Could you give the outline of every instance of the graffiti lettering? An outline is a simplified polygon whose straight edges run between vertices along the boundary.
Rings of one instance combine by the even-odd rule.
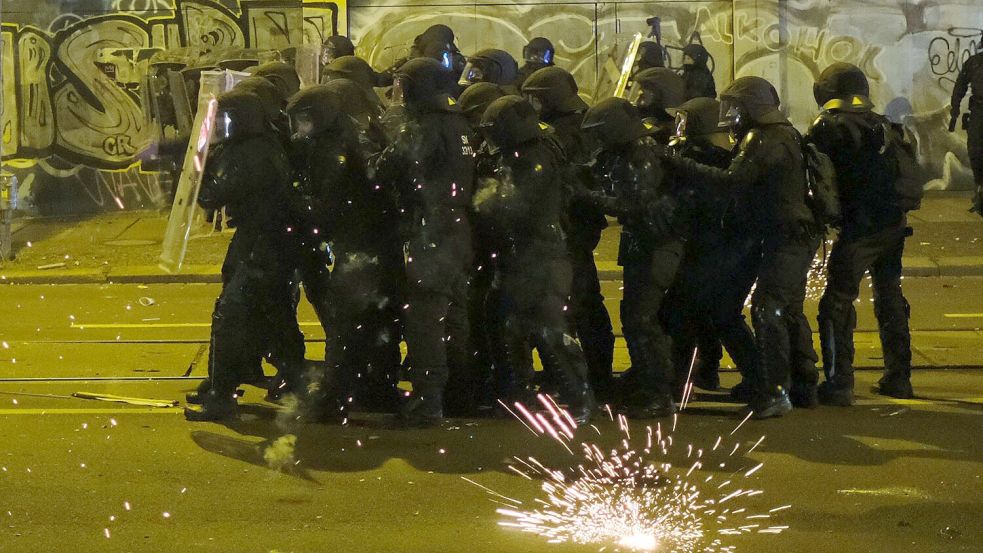
[[[983,49],[983,29],[951,28],[946,35],[933,38],[929,44],[928,53],[928,60],[932,73],[937,76],[939,85],[947,90],[951,90],[955,83],[955,79],[961,69],[963,64],[969,57]]]

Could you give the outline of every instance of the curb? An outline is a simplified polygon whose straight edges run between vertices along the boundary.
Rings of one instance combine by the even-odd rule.
[[[75,269],[66,271],[24,270],[0,271],[0,284],[16,285],[95,284],[109,283],[126,284],[176,284],[221,283],[221,265],[190,265],[179,273],[167,273],[155,266],[130,266],[113,269]],[[911,278],[924,277],[983,277],[983,256],[958,256],[946,258],[906,257],[903,261],[904,268],[903,276]],[[598,275],[601,281],[622,281],[622,270],[615,262],[602,261],[597,263]]]

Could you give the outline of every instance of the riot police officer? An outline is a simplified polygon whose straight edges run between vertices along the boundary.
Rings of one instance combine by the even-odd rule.
[[[660,145],[667,145],[675,132],[675,116],[668,111],[685,101],[685,83],[679,75],[667,68],[651,68],[640,72],[635,75],[633,83],[627,98],[634,104],[651,130],[650,134]]]
[[[505,397],[510,393],[513,379],[503,352],[504,348],[501,332],[499,291],[492,287],[499,255],[503,248],[500,232],[491,218],[472,217],[474,260],[469,289],[468,307],[471,341],[475,353],[474,368],[477,374],[483,375],[486,384],[479,392],[479,406],[492,405],[497,399]],[[490,147],[481,134],[480,128],[482,117],[491,103],[507,94],[503,88],[493,83],[477,83],[466,88],[459,98],[459,105],[474,133],[476,175],[477,179],[494,177],[495,160]]]
[[[562,221],[567,238],[566,242],[573,269],[571,309],[576,329],[588,363],[591,384],[598,397],[603,401],[610,399],[613,390],[612,369],[614,344],[615,340],[609,315],[605,306],[593,253],[600,241],[602,230],[608,226],[603,212],[586,202],[570,199]],[[554,129],[553,137],[563,149],[565,179],[580,178],[577,169],[592,162],[593,147],[581,127],[588,105],[579,97],[577,84],[570,72],[555,66],[536,71],[525,82],[521,91],[537,109],[540,119]]]
[[[665,58],[663,46],[657,42],[653,41],[644,41],[639,46],[636,65],[636,71],[640,72],[648,69],[665,67]]]
[[[282,146],[268,124],[260,98],[247,92],[234,90],[219,97],[213,133],[214,145],[203,176],[198,202],[206,209],[226,209],[236,221],[236,230],[229,247],[229,255],[235,253],[236,263],[216,302],[212,318],[209,364],[210,388],[202,399],[202,410],[185,410],[188,420],[218,420],[233,416],[236,408],[235,390],[242,378],[240,367],[267,353],[279,370],[287,391],[301,393],[304,343],[291,303],[294,242],[289,204],[290,166]]]
[[[518,64],[508,52],[496,49],[484,49],[468,57],[468,62],[461,74],[458,84],[464,87],[480,82],[490,82],[504,87],[510,92],[515,90],[514,84],[519,74]]]
[[[369,185],[356,124],[342,109],[348,99],[335,93],[329,85],[318,85],[304,90],[291,99],[287,107],[298,161],[298,186],[305,202],[300,211],[310,219],[308,225],[318,229],[322,248],[330,247],[335,262],[330,283],[329,305],[330,321],[326,328],[326,359],[332,371],[331,390],[323,390],[335,402],[327,412],[344,415],[354,393],[354,404],[393,411],[397,398],[396,386],[400,360],[398,349],[399,335],[391,320],[399,315],[394,309],[391,283],[402,261],[394,230],[395,204],[389,191]]]
[[[608,215],[617,217],[622,225],[618,262],[624,269],[624,292],[621,308],[622,327],[633,367],[622,376],[621,408],[634,418],[672,415],[675,409],[672,397],[674,374],[670,339],[657,317],[667,290],[675,278],[682,251],[682,242],[671,226],[673,203],[663,188],[662,165],[656,153],[656,143],[648,135],[651,129],[642,123],[639,113],[631,103],[621,98],[610,98],[595,105],[586,113],[582,128],[590,132],[600,147],[592,172],[602,193],[581,191],[585,198],[595,202]]]
[[[698,354],[692,376],[693,385],[713,391],[719,388],[719,365],[724,345],[741,374],[748,374],[756,359],[754,336],[742,313],[745,301],[756,277],[761,253],[753,237],[731,224],[728,217],[728,194],[697,178],[675,183],[686,188],[685,220],[687,241],[681,268],[666,305],[665,314],[670,323],[680,378],[676,384],[684,385],[695,347]],[[675,154],[712,167],[725,168],[731,163],[730,142],[719,126],[719,102],[710,98],[696,98],[679,105],[676,115],[676,135],[670,145]]]
[[[528,77],[538,70],[555,65],[555,48],[551,41],[544,37],[535,37],[529,41],[523,49],[523,64],[519,69],[517,78],[513,84],[517,89],[521,88]]]
[[[294,67],[284,62],[275,61],[262,64],[256,67],[253,71],[253,75],[267,79],[277,87],[282,98],[287,99],[291,97],[299,91],[301,86],[299,75]]]
[[[491,177],[483,180],[476,209],[479,214],[493,219],[501,234],[502,248],[496,266],[500,293],[506,358],[515,381],[507,398],[525,402],[532,399],[533,371],[530,345],[537,347],[544,368],[558,384],[560,399],[567,404],[572,417],[580,424],[589,420],[596,405],[587,380],[587,368],[583,353],[568,322],[565,311],[570,292],[571,272],[560,222],[564,203],[561,183],[562,161],[561,153],[549,143],[535,111],[528,102],[517,96],[507,96],[492,102],[483,116],[481,130],[493,154],[494,169]]]
[[[967,132],[967,140],[968,150],[976,187],[974,198],[973,210],[983,217],[983,50],[972,56],[965,61],[958,75],[953,91],[951,101],[951,114],[950,131],[955,131],[961,110],[962,101],[971,87],[972,95],[969,101],[969,112],[964,119],[964,127]]]
[[[685,81],[685,100],[700,97],[716,98],[717,94],[714,79],[711,71],[708,66],[710,54],[702,44],[692,43],[683,48],[683,66],[682,75]]]
[[[909,233],[904,209],[899,205],[894,183],[899,177],[889,138],[891,129],[885,117],[873,111],[867,78],[859,68],[846,63],[836,63],[825,69],[814,85],[815,99],[822,110],[805,137],[831,158],[836,168],[842,215],[841,227],[828,262],[828,282],[820,303],[818,320],[826,379],[820,387],[818,399],[825,404],[847,406],[854,402],[853,333],[856,323],[855,303],[863,277],[869,270],[873,285],[874,310],[880,331],[885,367],[885,372],[878,385],[878,393],[899,398],[912,398],[910,333],[908,322],[910,307],[902,293],[902,255],[906,237]]]
[[[803,310],[808,273],[819,242],[815,218],[806,202],[807,190],[805,160],[802,152],[801,137],[779,110],[780,101],[773,86],[761,77],[743,77],[734,81],[721,95],[721,117],[738,141],[737,152],[727,169],[716,168],[681,157],[667,158],[672,170],[684,178],[697,179],[736,194],[733,210],[740,218],[737,223],[752,232],[761,245],[762,257],[751,309],[758,355],[751,376],[754,394],[749,407],[756,418],[778,417],[789,412],[793,405],[811,407],[815,405],[818,376],[815,365],[818,360],[812,345],[811,331]]]
[[[383,152],[377,163],[376,180],[396,192],[402,220],[406,253],[407,304],[404,310],[405,330],[413,392],[402,412],[403,420],[409,425],[433,425],[443,417],[444,388],[451,377],[470,395],[476,390],[475,375],[470,372],[467,330],[467,282],[472,260],[471,231],[468,212],[472,196],[474,173],[474,153],[467,121],[443,84],[444,70],[436,60],[419,57],[404,64],[396,74],[394,102],[405,104],[405,115],[394,142]]]
[[[320,61],[322,68],[326,66],[336,59],[345,56],[355,56],[355,47],[351,40],[347,37],[342,35],[332,35],[323,41]]]

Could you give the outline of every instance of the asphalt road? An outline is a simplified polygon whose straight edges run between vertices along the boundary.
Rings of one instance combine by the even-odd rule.
[[[500,526],[502,500],[474,483],[524,503],[519,508],[536,508],[543,481],[523,478],[508,468],[531,454],[549,467],[568,468],[584,462],[550,439],[534,436],[517,420],[452,421],[443,429],[400,431],[378,416],[357,417],[348,427],[290,424],[248,386],[241,420],[228,424],[186,423],[177,408],[150,408],[70,397],[80,391],[170,400],[182,398],[204,372],[209,315],[218,288],[213,285],[95,285],[87,286],[0,286],[0,552],[74,551],[389,552],[615,551],[614,540],[599,544],[549,544],[544,538]],[[983,298],[980,279],[906,279],[916,346],[916,401],[886,400],[867,393],[878,373],[861,371],[858,407],[795,412],[782,420],[741,423],[737,407],[719,394],[701,394],[679,418],[668,456],[648,455],[647,460],[673,462],[675,474],[684,475],[693,462],[688,445],[704,450],[704,466],[686,477],[705,498],[722,497],[722,490],[757,489],[763,494],[731,499],[729,520],[704,519],[704,545],[717,537],[745,552],[980,552],[983,544],[983,371],[937,367],[983,366]],[[860,306],[860,354],[863,365],[876,366],[880,354],[866,298]],[[615,423],[601,418],[594,428],[581,428],[576,439],[599,443],[602,450],[618,447],[622,436]],[[305,304],[300,314],[312,358],[320,355],[314,316]],[[645,447],[645,421],[634,421],[631,445]],[[615,533],[630,512],[621,508],[621,516],[596,521]],[[748,526],[746,535],[722,536],[720,530]],[[618,283],[606,283],[605,290],[616,307]],[[759,528],[789,526],[778,535],[756,533]],[[616,365],[628,365],[620,339]],[[190,379],[179,378],[198,359]],[[768,519],[745,518],[772,510]],[[727,372],[724,384],[733,384],[736,375]]]

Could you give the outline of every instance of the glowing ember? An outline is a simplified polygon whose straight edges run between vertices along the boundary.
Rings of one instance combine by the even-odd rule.
[[[674,452],[672,432],[678,419],[674,417],[671,429],[647,426],[633,437],[627,418],[608,412],[620,431],[619,447],[607,451],[592,442],[574,443],[575,423],[549,396],[539,395],[543,410],[537,411],[518,403],[506,407],[531,433],[557,441],[577,459],[575,468],[550,468],[534,457],[520,458],[508,469],[529,480],[541,480],[541,495],[528,507],[523,502],[500,494],[472,480],[464,479],[486,491],[501,507],[496,510],[503,518],[499,525],[539,535],[551,543],[595,544],[616,551],[680,553],[733,553],[736,546],[723,543],[726,536],[754,533],[777,535],[789,527],[769,523],[773,513],[787,509],[789,505],[756,511],[739,501],[764,494],[747,480],[764,466],[760,463],[744,465],[743,457],[751,453],[762,443],[764,436],[754,442],[728,444],[724,436],[717,436],[711,447],[700,448],[690,444]],[[729,439],[747,420],[743,419],[729,435]],[[677,465],[671,459],[683,458]]]

